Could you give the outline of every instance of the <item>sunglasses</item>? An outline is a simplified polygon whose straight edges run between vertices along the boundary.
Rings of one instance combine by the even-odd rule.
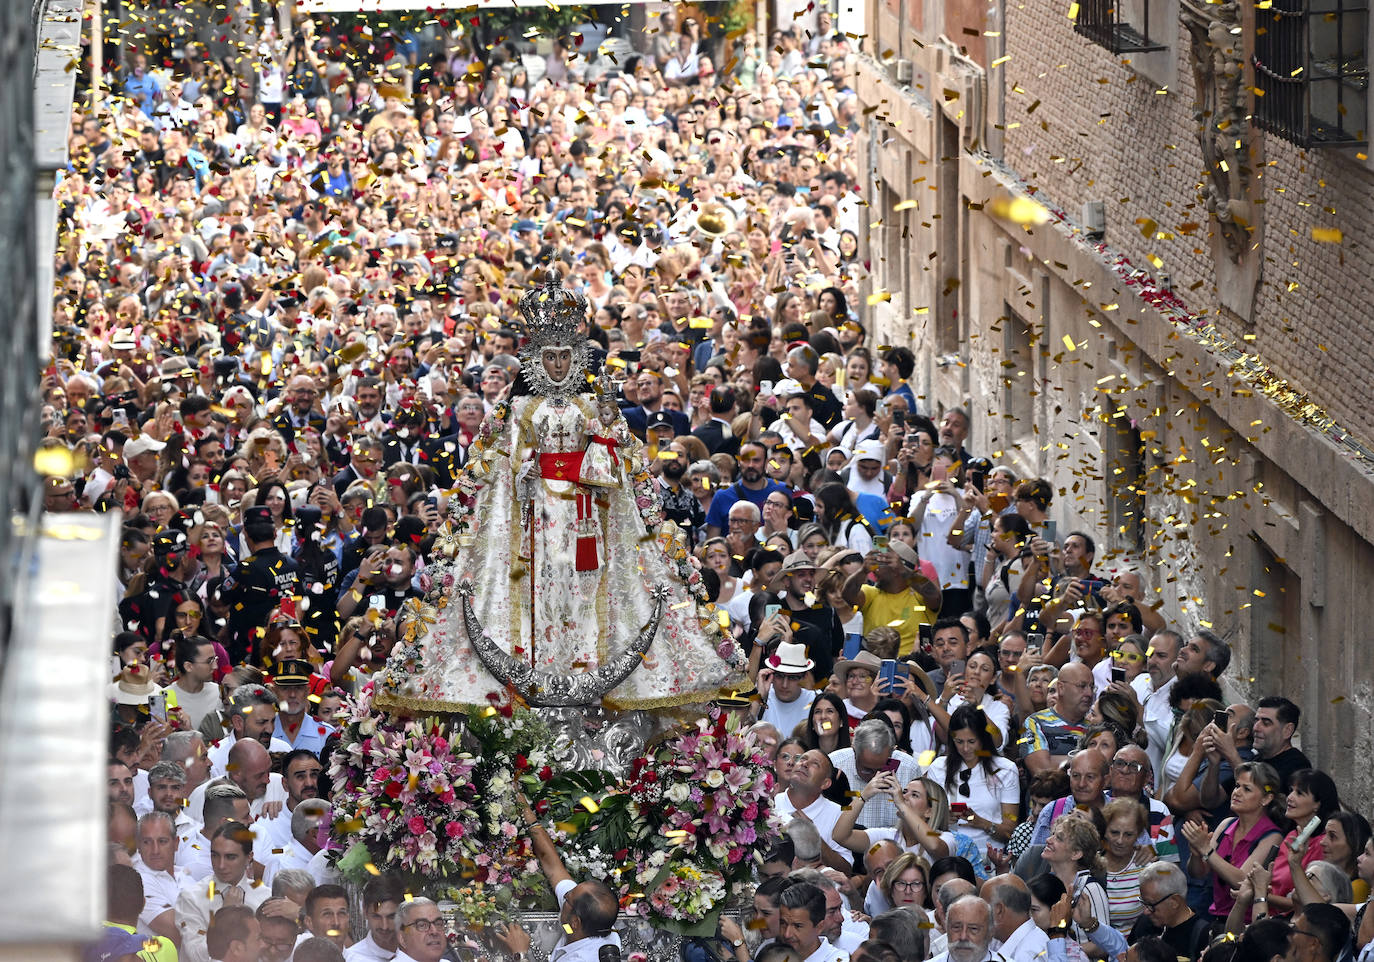
[[[1111,659],[1119,661],[1125,661],[1133,664],[1144,662],[1144,656],[1138,653],[1118,650],[1111,653]]]
[[[971,792],[970,787],[971,769],[966,769],[959,773],[959,785],[957,791],[960,797],[966,798],[970,797]]]

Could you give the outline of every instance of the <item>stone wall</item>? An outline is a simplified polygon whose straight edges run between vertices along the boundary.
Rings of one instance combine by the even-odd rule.
[[[855,86],[870,115],[862,146],[870,166],[864,190],[880,225],[866,240],[875,271],[872,290],[890,295],[870,308],[879,343],[910,344],[920,360],[912,384],[932,415],[960,403],[973,412],[972,450],[1054,482],[1060,532],[1081,528],[1095,534],[1104,568],[1127,563],[1141,568],[1170,622],[1189,632],[1207,626],[1231,640],[1236,656],[1226,684],[1237,700],[1281,690],[1304,707],[1303,747],[1354,796],[1374,801],[1374,773],[1344,760],[1374,750],[1374,674],[1361,651],[1363,586],[1374,576],[1374,476],[1367,465],[1232,371],[1237,345],[1299,384],[1361,438],[1374,436],[1361,374],[1371,347],[1361,328],[1372,299],[1364,217],[1367,171],[1354,157],[1302,153],[1269,135],[1257,135],[1263,223],[1255,259],[1264,269],[1252,311],[1220,310],[1244,302],[1255,271],[1229,264],[1197,194],[1204,163],[1195,132],[1187,38],[1179,31],[1171,55],[1153,54],[1140,66],[1169,81],[1148,80],[1074,33],[1059,3],[1008,6],[995,54],[1010,60],[976,65],[977,83],[966,85],[971,63],[949,44],[898,25],[920,21],[905,3],[872,6],[870,32],[913,62],[914,86],[900,89],[876,59],[858,63]],[[1093,244],[1077,224],[1084,200],[1105,201],[1106,243]],[[1179,301],[1144,296],[1126,261],[1150,275],[1169,274]],[[1008,202],[1033,196],[1053,211],[1047,223],[1017,223]],[[1343,245],[1313,242],[1312,226],[1340,226]]]

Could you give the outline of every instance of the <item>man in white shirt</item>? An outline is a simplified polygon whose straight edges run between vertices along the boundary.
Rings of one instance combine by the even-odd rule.
[[[211,962],[205,937],[211,917],[224,906],[243,905],[254,910],[270,897],[270,888],[264,885],[254,886],[248,872],[252,857],[252,837],[246,825],[231,821],[219,826],[211,840],[212,879],[188,880],[182,885],[175,904],[176,923],[181,934],[180,959],[184,962]]]
[[[768,658],[765,663],[772,673],[766,706],[760,719],[776,726],[780,732],[789,733],[806,720],[817,692],[804,685],[806,677],[815,667],[815,662],[809,658],[804,645],[785,642],[779,644],[776,653]]]
[[[143,879],[145,900],[138,922],[141,929],[175,941],[180,937],[176,924],[174,906],[182,885],[190,876],[175,865],[178,838],[172,816],[162,811],[154,811],[140,818],[138,825],[138,853],[133,861],[133,866]]]
[[[292,838],[289,847],[277,854],[272,855],[266,865],[263,875],[264,884],[270,885],[277,874],[286,869],[308,869],[319,885],[328,884],[329,879],[320,876],[315,857],[321,850],[318,834],[320,827],[329,822],[331,807],[324,799],[312,798],[304,800],[297,805],[291,816]]]
[[[271,771],[271,757],[263,746],[254,739],[244,739],[235,744],[227,759],[228,775],[216,782],[221,783],[227,780],[241,788],[250,800],[250,812],[253,819],[265,816],[270,819],[276,815],[288,797],[281,776]],[[205,792],[211,781],[194,792],[188,801],[187,811],[194,818],[201,821]]]
[[[254,858],[262,865],[267,865],[273,856],[282,853],[291,848],[292,840],[291,815],[302,801],[319,797],[318,786],[322,766],[315,754],[308,749],[300,748],[287,755],[282,763],[282,780],[288,794],[284,808],[274,818],[258,820],[253,827],[255,837]]]
[[[522,813],[534,851],[547,882],[552,886],[560,908],[560,921],[563,933],[549,955],[550,962],[598,962],[600,949],[613,945],[619,955],[620,939],[613,930],[619,907],[616,897],[605,883],[598,881],[576,883],[566,869],[551,838],[539,823],[528,803],[521,797]],[[529,934],[517,924],[511,924],[502,932],[495,932],[497,940],[512,955],[522,956],[529,951],[531,940]],[[407,951],[403,930],[401,947]],[[398,912],[398,929],[402,921]]]
[[[395,918],[398,908],[404,900],[403,887],[392,877],[380,876],[369,880],[363,889],[362,903],[368,926],[368,936],[351,946],[344,953],[345,962],[392,962],[398,951],[397,931]]]
[[[243,790],[229,781],[211,786],[205,791],[203,809],[205,823],[190,838],[179,841],[176,863],[185,870],[194,881],[206,880],[212,873],[211,848],[213,834],[222,824],[232,821],[247,825],[251,817],[249,801]]]
[[[992,950],[993,934],[993,912],[987,902],[975,895],[967,895],[952,903],[946,914],[947,951],[933,957],[931,962],[1007,962],[1001,953]]]
[[[848,955],[833,944],[821,933],[826,921],[826,899],[820,888],[808,882],[796,881],[778,895],[780,942],[794,950],[804,962],[844,962]]]
[[[293,750],[289,743],[273,737],[277,711],[277,698],[265,685],[249,684],[235,689],[230,698],[228,723],[231,731],[210,751],[211,773],[215,777],[226,775],[230,752],[240,740],[256,740],[266,750],[276,753],[284,753]]]
[[[445,925],[436,903],[427,898],[417,897],[401,904],[396,913],[396,922],[399,950],[395,956],[396,962],[439,962],[448,946]]]
[[[1048,938],[1031,918],[1031,894],[1024,881],[1011,873],[992,877],[982,884],[980,892],[982,898],[991,906],[993,915],[993,933],[998,942],[997,949],[1010,962],[1038,962],[1047,958]]]
[[[834,841],[832,834],[841,812],[840,806],[821,794],[832,785],[834,769],[826,753],[814,749],[805,752],[794,766],[788,790],[775,798],[776,813],[783,819],[789,819],[798,812],[813,823],[833,857],[825,857],[826,864],[843,870],[853,863],[849,851]]]
[[[1174,721],[1169,696],[1176,680],[1175,663],[1184,641],[1179,633],[1170,629],[1161,629],[1151,637],[1147,660],[1147,669],[1154,688],[1143,704],[1142,724],[1148,737],[1147,750],[1155,776],[1157,788],[1164,771],[1164,754],[1167,749]]]

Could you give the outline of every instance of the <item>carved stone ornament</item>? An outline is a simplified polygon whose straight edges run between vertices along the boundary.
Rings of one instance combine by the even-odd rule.
[[[465,578],[456,587],[462,606],[463,622],[469,642],[487,671],[500,682],[513,688],[527,704],[536,707],[574,707],[598,704],[603,697],[615,689],[638,667],[649,648],[661,622],[669,592],[663,587],[653,588],[654,609],[650,619],[630,646],[625,651],[589,672],[565,674],[539,670],[505,652],[487,636],[472,607],[473,583]]]
[[[1243,92],[1245,69],[1240,7],[1237,0],[1181,0],[1180,17],[1191,38],[1190,57],[1196,98],[1195,113],[1198,141],[1207,169],[1200,191],[1204,202],[1216,225],[1231,261],[1238,263],[1252,247],[1253,209],[1248,199],[1250,182],[1248,101]]]

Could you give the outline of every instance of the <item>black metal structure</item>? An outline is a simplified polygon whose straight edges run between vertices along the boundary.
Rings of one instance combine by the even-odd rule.
[[[1141,0],[1141,17],[1138,25],[1132,24],[1126,20],[1122,8],[1126,0],[1079,0],[1077,17],[1074,28],[1076,32],[1113,53],[1148,52],[1166,49],[1164,44],[1152,39],[1150,17],[1151,0]]]
[[[1254,118],[1261,128],[1303,148],[1358,147],[1367,144],[1367,125],[1369,69],[1365,47],[1369,7],[1365,0],[1273,0],[1269,9],[1256,9]]]

